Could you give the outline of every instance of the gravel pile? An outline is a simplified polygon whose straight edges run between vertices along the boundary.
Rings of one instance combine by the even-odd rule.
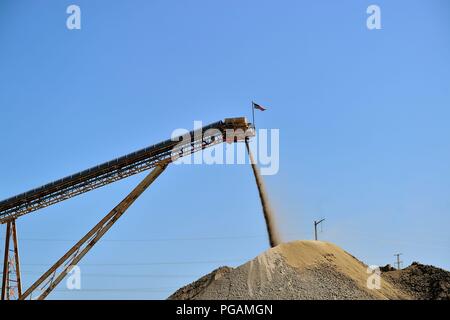
[[[187,300],[192,299],[253,299],[258,300],[273,299],[407,299],[412,297],[402,290],[398,289],[388,281],[383,278],[380,290],[372,290],[367,287],[367,266],[340,248],[330,243],[318,241],[297,241],[289,243],[285,243],[270,249],[254,259],[236,268],[222,267],[175,292],[169,299]]]
[[[414,261],[409,267],[401,270],[391,270],[383,273],[384,277],[410,295],[415,299],[426,300],[450,300],[450,272],[444,270],[433,266],[420,264]]]

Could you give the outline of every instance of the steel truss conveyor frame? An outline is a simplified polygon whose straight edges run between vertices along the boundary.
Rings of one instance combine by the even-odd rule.
[[[0,202],[0,224],[6,223],[26,214],[49,206],[81,194],[150,169],[158,165],[168,164],[172,162],[174,152],[178,152],[180,157],[223,142],[228,130],[240,131],[249,136],[254,136],[254,126],[243,117],[239,118],[230,118],[216,122],[172,139],[170,139],[83,171],[5,200]],[[186,143],[180,144],[181,140]]]

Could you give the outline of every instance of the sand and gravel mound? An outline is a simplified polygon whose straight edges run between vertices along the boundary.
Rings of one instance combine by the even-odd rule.
[[[392,269],[383,273],[383,277],[404,291],[415,299],[424,300],[450,300],[450,272],[444,270],[433,266],[413,262],[409,267],[399,270]]]
[[[411,293],[403,289],[386,278],[381,279],[381,288],[372,290],[367,287],[367,266],[334,244],[318,241],[295,241],[282,244],[268,250],[252,260],[236,268],[222,267],[175,292],[169,299],[311,299],[410,299],[415,297]]]

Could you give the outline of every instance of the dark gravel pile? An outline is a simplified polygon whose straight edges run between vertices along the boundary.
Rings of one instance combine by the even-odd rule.
[[[428,300],[450,300],[450,272],[444,270],[430,265],[425,265],[415,262],[414,262],[408,267],[401,270],[392,270],[383,273],[383,277],[387,279],[394,284],[409,294],[415,299]]]

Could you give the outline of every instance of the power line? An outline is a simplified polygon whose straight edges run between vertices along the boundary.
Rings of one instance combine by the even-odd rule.
[[[84,277],[109,278],[109,277],[120,278],[190,278],[195,277],[199,278],[203,275],[194,275],[172,274],[115,274],[85,273],[80,274]],[[20,272],[23,274],[32,275],[41,275],[41,273],[35,272],[25,271]]]
[[[168,287],[166,288],[141,288],[119,289],[92,289],[70,290],[53,290],[53,292],[64,293],[77,293],[96,292],[102,292],[106,293],[107,292],[113,293],[134,292],[172,292],[180,288],[176,287]]]
[[[215,240],[221,240],[240,239],[263,238],[267,235],[254,235],[252,236],[231,236],[209,237],[200,237],[178,238],[164,238],[142,239],[108,239],[102,240],[99,242],[148,242],[171,241],[192,241]],[[20,241],[41,242],[68,242],[77,241],[80,239],[63,239],[53,238],[55,239],[49,238],[20,238]]]
[[[124,263],[80,263],[79,266],[140,266],[163,265],[171,265],[194,264],[205,264],[220,263],[235,262],[239,262],[246,261],[246,258],[239,259],[214,260],[182,261],[169,261],[141,263],[142,262],[132,263],[128,263],[130,262]],[[46,266],[53,265],[50,263],[24,263],[21,265],[32,266]]]

